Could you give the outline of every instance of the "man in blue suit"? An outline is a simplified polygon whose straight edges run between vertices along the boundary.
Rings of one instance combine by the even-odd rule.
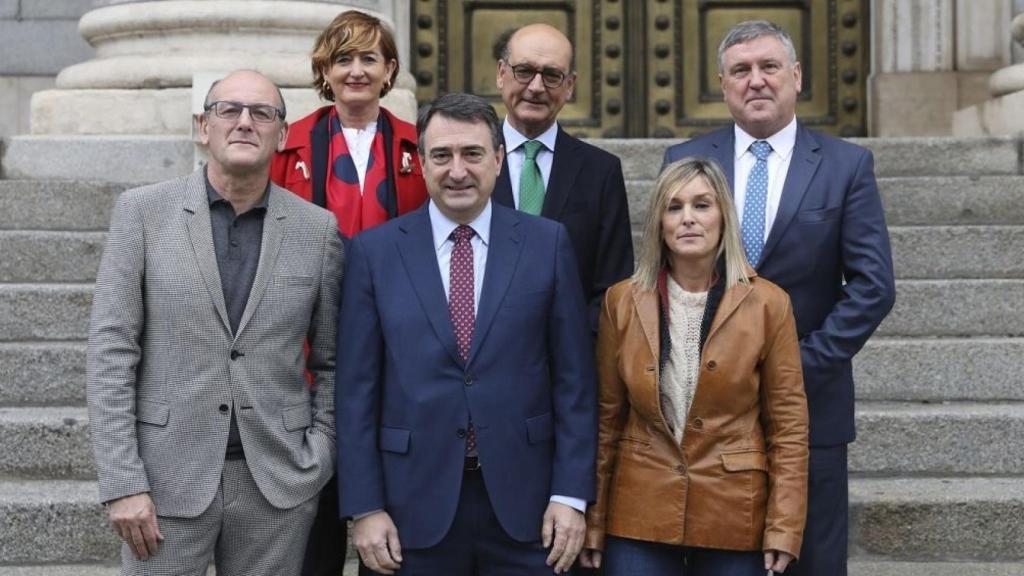
[[[494,204],[490,198],[503,158],[498,118],[486,100],[466,94],[449,94],[422,108],[418,121],[420,156],[431,200],[424,208],[358,235],[352,241],[339,321],[337,391],[336,398],[341,515],[354,517],[353,541],[366,568],[382,574],[548,574],[568,571],[582,544],[585,505],[594,498],[596,438],[596,385],[586,308],[571,244],[563,225]]]
[[[842,576],[846,574],[848,506],[847,475],[847,444],[854,440],[854,391],[851,361],[890,310],[896,298],[889,240],[870,150],[809,130],[795,119],[795,104],[801,88],[801,70],[791,38],[782,29],[767,21],[748,21],[732,27],[719,47],[718,58],[721,86],[735,124],[667,149],[665,164],[690,155],[718,160],[733,186],[748,258],[760,275],[784,288],[791,296],[798,329],[810,419],[810,455],[807,523],[799,563],[786,574]]]

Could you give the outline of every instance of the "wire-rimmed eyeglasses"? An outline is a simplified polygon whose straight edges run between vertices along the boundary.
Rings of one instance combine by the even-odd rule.
[[[205,111],[213,111],[216,116],[223,119],[232,120],[239,118],[244,109],[248,109],[251,117],[255,122],[264,123],[272,123],[279,117],[284,120],[285,115],[284,111],[268,104],[246,104],[235,101],[215,101],[208,104],[204,107]]]

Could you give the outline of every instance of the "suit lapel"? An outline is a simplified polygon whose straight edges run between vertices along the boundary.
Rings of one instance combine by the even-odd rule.
[[[752,286],[739,283],[731,289],[726,290],[716,312],[706,340],[704,345],[713,338],[715,334],[722,325],[736,310],[740,304],[752,291]],[[750,275],[753,276],[752,270]]]
[[[400,229],[405,235],[398,240],[398,250],[409,277],[410,284],[416,293],[422,308],[441,343],[456,363],[463,364],[457,345],[435,251],[427,204],[425,204],[403,223]]]
[[[775,219],[762,253],[761,262],[765,261],[779,242],[795,215],[807,191],[809,185],[820,164],[821,156],[817,151],[820,147],[813,135],[800,124],[794,149]]]
[[[264,221],[259,262],[243,315],[240,321],[236,337],[243,332],[248,322],[253,315],[265,292],[268,284],[273,276],[277,257],[281,246],[287,211],[287,206],[278,196],[288,192],[271,185],[268,194],[268,206]]]
[[[711,158],[719,163],[728,181],[731,191],[735,187],[734,177],[735,141],[735,134],[734,127],[731,125],[711,135],[711,145],[712,149]]]
[[[517,267],[523,245],[521,236],[517,228],[519,221],[518,212],[493,205],[490,241],[480,299],[477,311],[473,337],[469,359],[471,363],[480,348],[492,324],[500,304],[503,300]]]
[[[584,162],[583,154],[575,153],[579,143],[559,127],[556,139],[555,148],[557,152],[553,157],[552,169],[546,189],[544,202],[541,215],[548,218],[557,220],[562,211]]]
[[[505,158],[500,172],[495,183],[495,187],[492,196],[494,202],[510,208],[515,209],[515,205],[509,173],[509,162],[508,157],[509,151],[505,149]]]
[[[186,191],[184,204],[185,220],[197,265],[217,313],[226,329],[230,332],[230,323],[227,312],[213,241],[208,198],[206,191],[205,174],[204,170],[197,170],[192,176],[185,180]]]
[[[659,327],[660,323],[658,305],[658,296],[656,291],[642,290],[634,288],[632,296],[640,323],[650,349],[651,355],[657,364],[660,354],[660,336]]]

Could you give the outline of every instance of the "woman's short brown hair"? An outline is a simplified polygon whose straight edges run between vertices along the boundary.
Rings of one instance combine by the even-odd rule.
[[[313,86],[325,100],[334,101],[334,93],[325,81],[324,70],[329,69],[338,57],[349,53],[370,51],[378,48],[383,56],[386,63],[394,61],[395,65],[391,75],[383,85],[380,96],[386,95],[393,85],[399,71],[397,47],[392,32],[380,19],[359,11],[351,10],[340,13],[317,38],[311,57],[311,64],[314,77]]]

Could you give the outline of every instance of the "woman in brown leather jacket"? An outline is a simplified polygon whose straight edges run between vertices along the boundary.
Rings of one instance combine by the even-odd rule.
[[[720,168],[711,161],[687,158],[668,165],[660,175],[650,205],[636,274],[608,290],[600,320],[597,355],[600,388],[597,499],[587,514],[587,537],[581,563],[585,566],[603,566],[605,575],[761,576],[769,569],[781,573],[799,552],[805,520],[808,418],[795,325],[789,299],[784,290],[757,276],[746,260],[728,185]]]

